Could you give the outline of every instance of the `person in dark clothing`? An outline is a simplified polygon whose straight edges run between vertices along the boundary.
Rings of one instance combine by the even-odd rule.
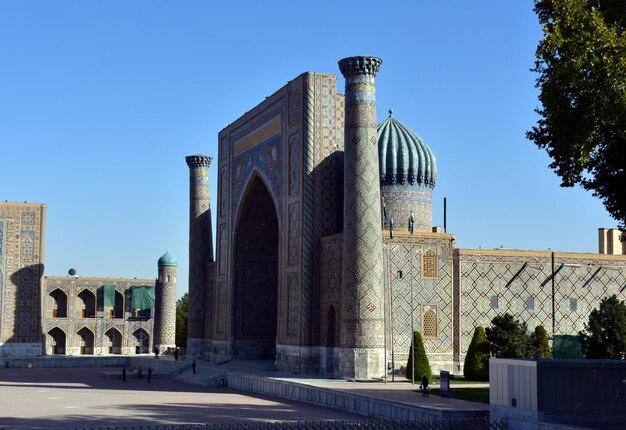
[[[422,379],[421,385],[423,390],[423,396],[427,396],[429,395],[428,390],[429,381],[427,376],[425,374]]]
[[[150,383],[151,381],[152,374],[153,370],[150,366],[148,369],[148,377],[147,382]]]
[[[127,372],[126,374],[126,370],[127,369],[123,368],[122,373],[122,381],[125,382],[126,382]]]
[[[142,367],[143,366],[139,366],[137,375],[138,379],[142,379],[143,378]]]
[[[155,358],[158,358],[159,352],[159,351],[158,347],[154,347],[153,351],[155,355]]]
[[[196,360],[194,359],[192,363],[192,368],[193,374],[196,374]]]
[[[174,351],[174,357],[176,361],[178,360],[179,352],[178,353],[178,348],[175,348]]]

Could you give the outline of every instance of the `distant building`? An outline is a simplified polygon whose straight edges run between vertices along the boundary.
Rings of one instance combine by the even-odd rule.
[[[217,169],[216,253],[214,262],[208,172],[212,158],[201,155],[186,157],[190,172],[190,309],[188,354],[217,361],[260,358],[273,359],[279,369],[300,372],[317,372],[338,377],[364,379],[383,376],[387,367],[400,369],[406,365],[412,329],[421,332],[433,370],[444,369],[460,374],[475,326],[488,326],[495,315],[508,312],[527,323],[530,330],[542,323],[550,336],[576,334],[602,298],[615,293],[622,300],[626,298],[626,255],[619,255],[615,232],[600,238],[600,254],[540,251],[457,249],[454,235],[432,225],[432,194],[438,174],[435,156],[424,140],[393,116],[376,125],[375,77],[382,61],[374,57],[351,57],[338,62],[346,81],[345,94],[337,93],[337,77],[331,74],[305,73],[292,80],[221,131],[218,136]]]
[[[44,335],[43,354],[48,355],[66,355],[143,354],[151,352],[154,319],[153,315],[155,292],[155,280],[102,278],[56,277],[44,277],[43,313],[43,331]]]
[[[159,279],[136,279],[64,277],[44,276],[45,223],[46,205],[38,204],[0,202],[0,354],[7,356],[140,354],[152,352],[154,345],[163,350],[174,346],[177,260],[168,253],[158,260]]]

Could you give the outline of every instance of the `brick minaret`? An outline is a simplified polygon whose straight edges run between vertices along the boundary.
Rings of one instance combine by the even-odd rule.
[[[190,170],[190,215],[189,238],[189,308],[187,354],[191,357],[202,357],[204,352],[204,325],[207,283],[206,267],[208,262],[213,261],[213,249],[209,182],[208,169],[213,158],[203,155],[192,155],[185,158]]]
[[[175,337],[176,327],[176,290],[177,260],[170,254],[166,252],[158,261],[158,278],[156,283],[155,296],[154,335],[154,347],[158,348],[161,353],[165,351],[170,347],[176,347]]]
[[[383,376],[385,367],[384,358],[384,304],[382,235],[380,226],[381,214],[375,86],[374,80],[382,61],[375,57],[350,57],[339,61],[339,67],[345,79],[344,199],[343,289],[341,307],[341,339],[340,372],[342,377],[362,380]]]

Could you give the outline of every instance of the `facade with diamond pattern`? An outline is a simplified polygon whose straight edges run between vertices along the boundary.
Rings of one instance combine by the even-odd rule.
[[[317,372],[343,378],[366,379],[384,375],[386,368],[400,370],[406,366],[412,331],[420,330],[433,369],[460,373],[475,326],[488,326],[495,315],[508,312],[527,323],[530,330],[542,323],[550,334],[576,334],[602,298],[614,294],[626,299],[626,256],[620,255],[593,254],[504,250],[472,250],[455,248],[455,236],[432,226],[432,195],[437,175],[436,158],[424,140],[390,115],[374,134],[376,112],[374,76],[384,68],[376,57],[352,57],[339,62],[346,79],[345,95],[337,94],[337,77],[331,74],[303,73],[222,130],[218,135],[216,261],[204,261],[208,276],[205,290],[205,357],[214,361],[252,358],[273,360],[277,368],[299,373]]]

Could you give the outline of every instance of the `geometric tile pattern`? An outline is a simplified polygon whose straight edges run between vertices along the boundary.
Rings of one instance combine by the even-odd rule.
[[[154,326],[154,344],[158,345],[175,346],[176,318],[176,284],[177,267],[169,265],[158,266],[158,279],[156,283],[155,293]]]
[[[43,274],[43,255],[45,235],[45,217],[46,205],[23,203],[10,203],[2,202],[0,208],[0,342],[32,343],[40,342],[40,305],[41,278]]]
[[[382,237],[380,229],[380,191],[376,121],[376,108],[374,79],[382,62],[376,58],[353,57],[339,61],[340,69],[345,78],[345,103],[346,109],[344,151],[344,234],[343,281],[341,334],[342,348],[381,348],[384,344],[384,298]]]
[[[417,191],[395,190],[393,186],[386,186],[381,189],[381,194],[384,199],[387,212],[393,219],[395,229],[407,231],[411,214],[413,215],[415,230],[421,230],[430,231],[432,227],[432,191]]]
[[[456,250],[459,268],[458,287],[460,298],[460,317],[462,322],[460,337],[460,351],[463,356],[467,350],[475,327],[479,324],[486,328],[496,315],[507,312],[526,322],[530,331],[540,324],[546,328],[548,335],[552,337],[552,279],[552,254],[548,252]],[[622,300],[626,299],[626,261],[603,256],[558,253],[554,253],[554,275],[555,335],[574,334],[583,329],[589,314],[602,298],[615,293]],[[570,309],[570,298],[578,300],[576,310]],[[497,297],[498,309],[492,308],[492,297]]]
[[[282,187],[283,189],[281,169],[276,166],[282,166],[282,151],[280,150],[281,134],[278,133],[257,144],[246,151],[233,158],[234,174],[232,190],[231,219],[235,220],[238,214],[237,211],[240,207],[245,188],[249,185],[252,174],[256,171],[264,180],[265,184],[269,189],[270,193],[275,200],[275,207],[278,212],[279,218],[282,214]]]
[[[209,175],[208,170],[213,158],[203,155],[186,156],[186,162],[189,168],[190,176],[190,189],[189,200],[190,204],[189,247],[190,262],[189,269],[189,306],[188,339],[204,339],[204,321],[206,298],[206,269],[208,261],[213,261],[213,248],[211,218],[210,198]],[[190,354],[196,355],[198,351],[189,351]]]
[[[436,312],[436,337],[424,339],[425,350],[431,359],[437,355],[452,355],[453,325],[452,317],[453,299],[453,280],[452,275],[453,267],[451,241],[444,238],[434,238],[415,236],[396,236],[392,239],[385,238],[385,282],[387,302],[392,306],[386,312],[388,332],[388,349],[392,351],[396,364],[406,359],[410,346],[412,330],[424,332],[422,325],[423,314],[429,310]],[[425,253],[434,253],[436,257],[437,276],[433,278],[424,278],[422,274],[421,256]]]
[[[82,278],[49,276],[44,279],[42,305],[43,310],[42,321],[44,337],[44,353],[52,354],[50,331],[57,328],[64,334],[66,347],[65,355],[80,355],[84,340],[78,333],[90,332],[93,337],[93,351],[88,353],[97,355],[102,354],[108,354],[109,338],[106,334],[114,330],[120,334],[121,342],[120,354],[131,355],[136,353],[137,337],[133,335],[141,333],[147,339],[149,352],[152,346],[154,318],[135,317],[132,307],[132,287],[141,285],[155,286],[155,279]],[[98,294],[104,284],[115,285],[115,291],[121,294],[123,298],[123,313],[121,318],[111,318],[101,305],[101,298]],[[67,316],[62,318],[55,318],[52,313],[53,301],[51,293],[56,290],[62,291],[67,299]],[[83,301],[79,296],[85,290],[89,291],[96,299],[96,314],[91,317],[85,317],[81,312]]]
[[[303,226],[303,302],[310,306],[311,313],[306,312],[307,308],[303,306],[302,332],[305,339],[319,327],[319,313],[314,309],[318,306],[314,297],[319,297],[320,274],[316,268],[320,267],[320,238],[340,232],[340,215],[342,211],[339,191],[343,188],[339,173],[343,165],[343,160],[339,155],[343,147],[343,98],[336,95],[336,76],[321,74],[307,74],[304,119],[304,132],[306,144],[304,148],[305,168],[301,173],[304,184],[303,208],[305,212]],[[341,138],[337,138],[337,130],[341,130]],[[342,107],[340,116],[338,116],[338,105]]]

